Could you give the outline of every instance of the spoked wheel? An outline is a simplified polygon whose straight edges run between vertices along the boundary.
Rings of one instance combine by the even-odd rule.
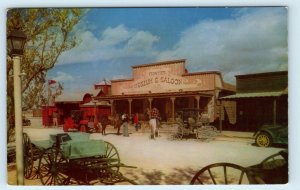
[[[247,176],[247,169],[241,166],[235,164],[227,163],[215,163],[217,164],[212,164],[207,166],[203,168],[198,172],[196,174],[192,179],[190,183],[191,185],[202,184],[227,184],[225,185],[232,184],[248,184],[250,183]]]
[[[30,138],[29,137],[27,134],[28,133],[23,133],[23,153],[24,159],[23,157],[24,165],[24,176],[27,180],[28,179],[31,177],[33,169],[34,162],[33,155],[33,149]]]
[[[211,138],[211,131],[208,129],[202,128],[198,128],[196,132],[196,138],[202,140],[206,140]]]
[[[201,127],[197,129],[196,134],[196,138],[202,140],[211,140],[215,138],[217,136],[218,132],[218,131],[214,126],[210,125],[205,125],[207,126],[201,126]]]
[[[119,171],[119,166],[118,166],[120,163],[120,159],[119,154],[116,148],[113,144],[110,143],[105,141],[106,145],[106,159],[110,160],[109,161],[108,163],[110,167],[111,166],[117,165],[116,167],[112,167],[110,168],[114,170],[115,171]]]
[[[177,126],[176,130],[172,131],[171,138],[171,139],[176,140],[181,140],[183,138],[184,132],[182,127],[178,125]]]
[[[63,185],[67,184],[69,180],[68,176],[64,174],[68,166],[68,161],[63,155],[60,149],[54,147],[52,148],[46,149],[41,156],[39,161],[38,170],[39,171],[40,179],[43,185]]]
[[[113,144],[110,143],[105,141],[106,153],[104,158],[104,162],[100,162],[100,168],[102,168],[98,173],[98,177],[100,181],[101,182],[105,184],[113,184],[118,182],[122,180],[119,177],[120,159],[119,154],[116,148]]]
[[[268,133],[262,132],[258,134],[255,141],[256,141],[256,144],[261,147],[268,147],[272,145],[272,138]]]

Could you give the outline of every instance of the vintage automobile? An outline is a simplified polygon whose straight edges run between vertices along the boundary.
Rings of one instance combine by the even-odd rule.
[[[287,145],[288,143],[288,126],[286,125],[263,125],[258,131],[254,133],[254,136],[256,136],[255,141],[256,144],[261,147],[268,147],[273,145],[271,144],[280,144]]]
[[[71,116],[68,118],[66,120],[63,127],[64,132],[71,132],[78,131],[85,132],[89,132],[89,128],[88,125],[89,121],[83,117],[85,111],[81,110],[72,110],[71,112]]]

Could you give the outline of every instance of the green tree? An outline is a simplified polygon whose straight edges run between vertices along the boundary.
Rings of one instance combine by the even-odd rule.
[[[46,8],[22,9],[12,9],[7,12],[7,34],[16,27],[23,31],[27,35],[27,40],[25,45],[24,54],[21,61],[21,69],[25,74],[22,79],[22,91],[23,107],[27,108],[31,108],[36,105],[45,105],[47,100],[45,89],[47,87],[46,80],[47,71],[55,66],[59,57],[62,53],[71,49],[77,45],[78,41],[73,30],[76,25],[80,20],[84,13],[85,9]],[[14,110],[13,87],[13,78],[9,76],[13,75],[13,66],[12,61],[8,55],[7,58],[7,97],[8,141],[11,141],[14,133]]]

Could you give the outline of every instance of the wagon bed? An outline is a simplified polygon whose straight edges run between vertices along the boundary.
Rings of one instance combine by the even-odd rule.
[[[106,184],[113,184],[126,181],[132,184],[136,184],[135,182],[122,175],[119,170],[120,167],[126,167],[135,168],[135,167],[126,165],[121,163],[118,152],[115,146],[108,142],[101,140],[89,140],[90,135],[86,133],[59,133],[61,134],[50,135],[49,140],[31,141],[26,133],[24,133],[24,169],[25,177],[29,179],[32,178],[40,178],[43,185],[65,185],[74,183],[79,184],[92,184],[96,182],[100,182]]]

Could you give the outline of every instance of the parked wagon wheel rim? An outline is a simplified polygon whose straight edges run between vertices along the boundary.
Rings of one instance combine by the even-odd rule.
[[[268,133],[262,132],[258,134],[256,138],[256,142],[258,146],[263,147],[267,147],[271,146],[272,142],[272,138],[271,137]]]
[[[112,184],[116,183],[119,179],[118,176],[120,165],[120,159],[119,154],[115,146],[112,144],[104,140],[106,148],[106,153],[104,158],[107,159],[103,162],[100,162],[103,167],[104,165],[104,169],[100,169],[100,171],[98,171],[98,175],[99,181],[105,184]]]
[[[175,125],[176,127],[177,125],[176,130],[173,131],[171,135],[171,138],[174,140],[181,140],[183,138],[184,132],[182,127],[181,124],[176,123]]]
[[[223,174],[222,179],[224,176],[224,184],[228,185],[229,183],[229,176],[228,172],[229,172],[228,168],[234,169],[239,172],[239,179],[236,180],[237,183],[235,184],[242,184],[244,177],[248,177],[247,173],[247,169],[241,166],[235,164],[229,163],[214,163],[216,164],[212,164],[205,167],[200,170],[195,174],[190,183],[191,185],[195,185],[202,184],[200,185],[209,184],[208,181],[209,181],[216,185],[217,183],[218,185],[217,177],[219,177],[215,175],[212,170],[215,168],[222,168],[223,172]],[[209,174],[209,176],[205,176],[205,172]],[[248,181],[250,184],[249,178]]]
[[[27,180],[28,179],[30,178],[32,174],[34,161],[33,158],[33,149],[30,138],[29,137],[27,133],[23,133],[23,154],[24,160],[23,158],[24,166],[24,176]]]
[[[209,130],[209,129],[202,128],[198,128],[196,132],[196,138],[198,139],[205,140],[210,138],[211,134]]]
[[[54,147],[47,149],[42,153],[39,161],[38,170],[40,179],[42,184],[45,185],[65,185],[69,182],[69,177],[62,172],[66,170],[66,169],[68,162],[68,161],[64,156],[61,150],[55,147]]]
[[[105,157],[110,160],[109,163],[109,165],[116,165],[120,165],[120,159],[119,154],[116,147],[112,144],[106,141],[105,140],[106,146],[106,153]],[[114,170],[114,171],[118,172],[120,167],[118,166],[116,167],[114,167],[110,168]]]

